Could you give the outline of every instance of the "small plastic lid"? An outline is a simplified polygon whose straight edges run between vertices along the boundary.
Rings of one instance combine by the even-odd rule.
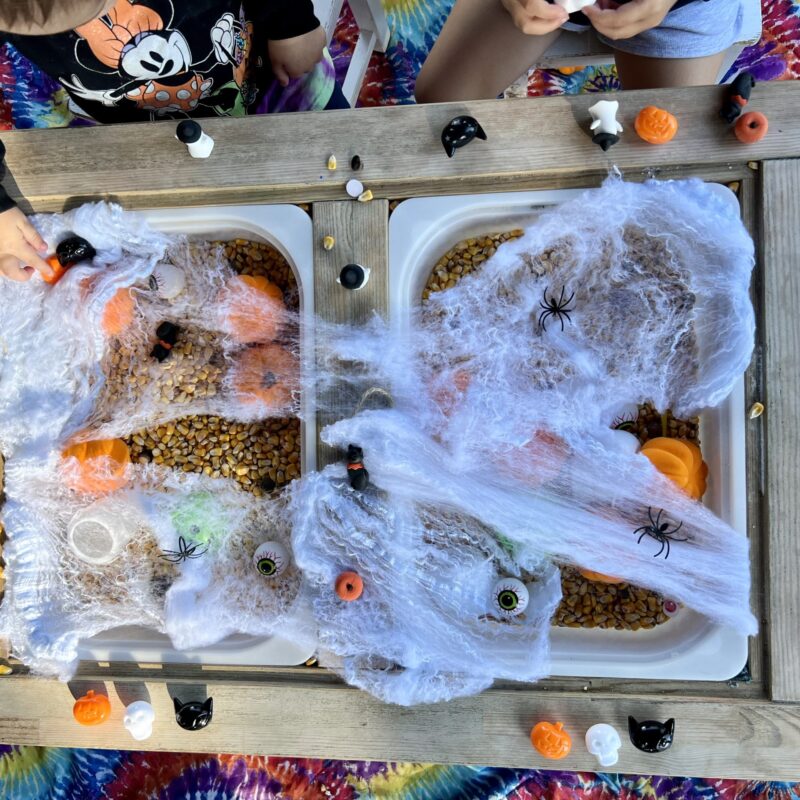
[[[193,120],[183,120],[178,125],[176,131],[176,136],[178,140],[185,144],[189,144],[196,143],[202,137],[202,129],[199,123]]]
[[[348,264],[342,270],[339,277],[340,284],[345,288],[352,290],[358,289],[365,283],[366,277],[366,271],[362,266],[355,264]]]

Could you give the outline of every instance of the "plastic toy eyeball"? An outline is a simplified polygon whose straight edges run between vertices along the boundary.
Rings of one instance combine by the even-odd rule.
[[[186,284],[186,277],[184,271],[172,264],[160,263],[157,264],[148,280],[148,284],[150,289],[158,294],[162,298],[168,300],[172,300],[182,293]]]
[[[278,577],[285,571],[289,564],[290,558],[288,551],[284,546],[277,542],[271,541],[260,544],[256,550],[253,557],[253,561],[256,568],[261,575],[270,578]]]
[[[502,616],[511,617],[517,616],[523,613],[527,607],[529,600],[529,592],[527,588],[520,580],[513,578],[504,578],[496,583],[493,593],[495,610]]]

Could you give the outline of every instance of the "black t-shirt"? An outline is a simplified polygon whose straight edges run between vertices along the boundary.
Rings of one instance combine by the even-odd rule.
[[[267,56],[266,40],[286,39],[307,33],[319,26],[311,0],[118,0],[107,14],[65,33],[47,36],[0,35],[64,87],[80,110],[99,122],[125,122],[167,118],[244,115],[274,78]]]

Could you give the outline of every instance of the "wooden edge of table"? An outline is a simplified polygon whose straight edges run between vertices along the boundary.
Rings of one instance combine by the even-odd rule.
[[[749,523],[757,555],[763,537],[767,572],[774,584],[765,589],[770,619],[779,614],[777,633],[750,651],[755,682],[735,688],[717,684],[557,680],[534,687],[511,685],[444,705],[408,709],[386,706],[313,670],[242,671],[122,668],[105,678],[127,696],[138,685],[156,704],[160,720],[153,740],[135,746],[120,725],[121,703],[114,703],[115,724],[94,730],[79,728],[68,715],[70,693],[66,685],[17,675],[0,680],[0,742],[258,753],[349,758],[382,758],[523,766],[554,766],[540,761],[526,739],[533,722],[550,717],[563,719],[575,738],[574,754],[558,766],[591,770],[595,766],[578,739],[594,721],[611,721],[624,735],[626,714],[678,719],[677,744],[666,754],[649,757],[625,747],[619,771],[730,777],[800,778],[800,768],[790,756],[800,749],[800,708],[765,700],[796,699],[793,665],[799,663],[790,623],[798,618],[791,568],[799,561],[790,523],[774,533],[774,520],[796,520],[797,494],[789,456],[764,451],[763,427],[749,427],[748,440],[770,471],[749,464],[759,478],[748,499],[759,506]],[[759,192],[772,193],[768,230],[798,224],[796,207],[780,202],[781,194],[798,186],[775,178],[784,162],[764,165],[760,188],[753,179],[760,159],[799,156],[800,138],[784,110],[796,108],[800,85],[759,86],[759,109],[768,111],[776,138],[746,149],[719,134],[712,112],[719,88],[622,94],[623,109],[656,102],[678,113],[689,142],[655,150],[629,137],[607,156],[584,142],[587,98],[526,103],[510,114],[502,103],[438,106],[395,114],[379,109],[329,119],[313,114],[274,120],[213,121],[218,137],[239,123],[248,130],[235,147],[220,148],[220,163],[159,164],[166,148],[159,125],[139,127],[130,146],[152,150],[152,163],[139,174],[113,164],[133,130],[128,126],[87,131],[82,143],[73,130],[5,134],[11,172],[35,209],[61,209],[83,200],[116,194],[129,206],[146,207],[254,200],[264,202],[341,200],[347,173],[327,173],[315,163],[334,151],[347,157],[357,149],[368,166],[357,176],[383,197],[597,184],[612,164],[620,164],[629,179],[697,173],[708,179],[741,179],[744,219],[757,228],[767,215]],[[379,201],[364,205],[348,202],[315,203],[315,297],[323,317],[332,321],[362,316],[369,306],[385,305],[386,203]],[[775,237],[760,249],[765,282],[767,343],[785,342],[766,356],[766,388],[759,358],[748,375],[748,399],[770,396],[766,420],[770,441],[784,442],[783,425],[791,427],[797,372],[788,361],[797,333],[798,284],[780,277],[794,266],[793,252]],[[438,141],[438,124],[465,110],[491,116],[501,148],[475,143],[448,161],[437,148],[414,139],[424,130]],[[187,734],[173,724],[168,695],[170,684],[214,695],[216,712],[212,727],[198,734]],[[378,265],[365,294],[343,295],[333,283],[344,258]],[[282,136],[273,154],[259,138],[273,125],[294,136],[288,162]],[[48,186],[42,163],[62,152],[65,167]],[[553,134],[540,149],[524,138],[534,122]],[[319,242],[334,227],[339,249],[324,252]],[[759,569],[754,570],[757,610],[762,604]],[[574,115],[573,128],[560,135],[566,115]],[[308,132],[308,147],[296,145],[299,131]],[[763,510],[759,500],[767,484],[769,508]],[[369,246],[359,239],[368,231],[377,235]],[[761,647],[767,650],[766,672],[762,667]],[[176,163],[183,155],[180,149],[167,159]],[[756,304],[763,307],[756,284]]]

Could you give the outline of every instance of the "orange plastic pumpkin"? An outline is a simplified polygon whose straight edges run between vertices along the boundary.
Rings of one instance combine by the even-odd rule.
[[[618,578],[606,575],[602,573],[593,571],[592,570],[578,569],[579,573],[588,580],[600,583],[613,584],[624,583],[623,579]]]
[[[758,142],[764,138],[768,131],[768,120],[766,116],[759,112],[747,112],[739,117],[735,125],[734,131],[737,138],[740,142],[747,144]]]
[[[281,346],[272,344],[247,349],[243,351],[233,369],[233,382],[239,399],[246,403],[258,403],[272,410],[284,409],[291,406],[295,392],[299,389],[299,365],[293,355]]]
[[[335,585],[335,590],[338,597],[346,602],[352,602],[360,598],[363,592],[363,579],[356,573],[351,571],[347,571],[342,573],[337,577]]]
[[[692,442],[666,437],[658,437],[648,441],[642,446],[641,453],[649,459],[654,467],[672,480],[692,497],[699,500],[706,491],[707,466],[703,460],[700,448]]]
[[[572,743],[571,737],[563,728],[563,723],[540,722],[531,730],[530,739],[535,749],[546,758],[557,760],[565,758],[571,751]]]
[[[560,437],[543,428],[534,432],[530,440],[520,448],[519,464],[524,470],[524,477],[526,484],[534,488],[551,482],[557,477],[570,452],[568,444]]]
[[[130,451],[125,442],[119,439],[82,442],[66,447],[62,453],[62,458],[67,461],[64,473],[66,483],[74,490],[90,494],[106,494],[122,487],[127,481],[127,467],[131,462]]]
[[[666,110],[653,106],[647,106],[640,111],[635,120],[635,129],[637,133],[643,140],[652,144],[662,144],[671,141],[678,132],[678,122],[676,117]]]
[[[123,288],[118,290],[115,294],[107,303],[103,311],[101,323],[103,329],[108,337],[117,337],[126,331],[133,323],[135,315],[135,301],[131,289]]]
[[[276,337],[285,317],[285,308],[282,290],[263,276],[236,276],[228,284],[224,301],[227,305],[227,330],[235,341],[242,344],[272,342]]]
[[[444,415],[448,417],[456,410],[470,386],[472,379],[472,374],[466,369],[460,368],[451,372],[449,376],[445,377],[434,390],[432,396],[433,401],[438,405]]]
[[[78,723],[85,726],[92,726],[101,724],[108,720],[111,714],[111,704],[109,699],[106,695],[100,694],[96,694],[93,690],[89,690],[86,695],[79,698],[75,703],[73,707],[73,716]]]

